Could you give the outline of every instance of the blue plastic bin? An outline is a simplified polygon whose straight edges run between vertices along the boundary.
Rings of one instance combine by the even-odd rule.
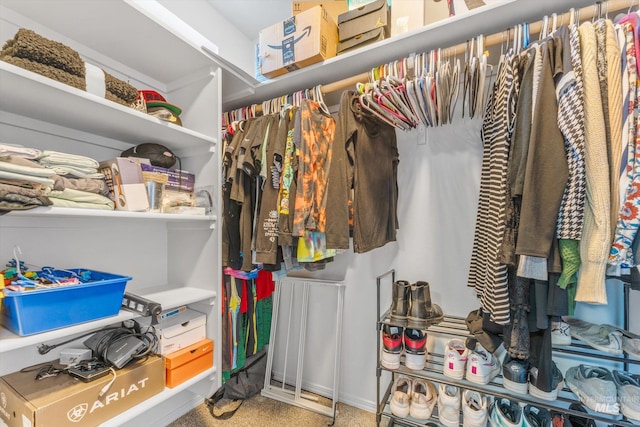
[[[84,269],[69,269],[77,274],[88,271],[91,273],[89,281],[82,284],[25,291],[13,291],[5,289],[2,301],[2,323],[8,329],[21,336],[39,333],[117,315],[120,309],[126,285],[131,277],[124,276]],[[64,270],[54,270],[55,274],[66,275]]]

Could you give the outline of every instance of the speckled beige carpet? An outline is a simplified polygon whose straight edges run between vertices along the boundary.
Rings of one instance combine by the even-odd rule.
[[[215,426],[238,427],[321,427],[331,425],[332,418],[292,405],[264,397],[259,394],[244,402],[238,411],[229,420],[220,420],[212,417],[207,407],[204,403],[199,406],[172,423],[167,427],[194,427]],[[375,414],[354,407],[339,403],[337,409],[337,413],[335,427],[375,427]],[[225,404],[223,399],[221,409],[234,408],[236,406],[232,403]]]

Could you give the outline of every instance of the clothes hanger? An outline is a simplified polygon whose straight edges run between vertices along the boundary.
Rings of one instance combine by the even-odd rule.
[[[373,101],[370,93],[368,94],[359,95],[358,100],[361,107],[379,119],[393,127],[406,130],[408,126],[393,116],[394,115],[389,115],[383,110]]]

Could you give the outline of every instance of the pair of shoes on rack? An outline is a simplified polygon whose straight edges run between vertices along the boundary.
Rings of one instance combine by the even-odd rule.
[[[396,416],[402,418],[410,417],[420,420],[426,420],[430,418],[436,403],[437,395],[435,386],[429,381],[421,379],[416,379],[403,375],[398,375],[394,381],[390,405],[391,412]]]
[[[628,418],[640,421],[640,376],[617,370],[610,371],[604,367],[581,364],[568,369],[566,375],[566,382],[570,389],[586,407],[595,411],[618,416],[619,411]]]
[[[452,378],[461,379],[465,376],[467,380],[479,384],[487,384],[500,373],[500,362],[493,354],[485,349],[480,343],[475,341],[475,348],[471,350],[467,348],[464,341],[455,338],[448,341],[444,355],[443,374]]]
[[[596,427],[595,420],[591,419],[586,409],[580,403],[572,403],[569,407],[570,410],[585,413],[585,417],[581,416],[554,411],[551,412],[552,418],[552,425],[555,427]]]
[[[485,427],[487,423],[487,404],[486,397],[482,396],[479,392],[470,390],[464,390],[461,397],[460,388],[450,385],[440,384],[438,392],[438,416],[440,423],[447,427],[456,427],[460,425],[460,408],[462,405],[463,423],[463,427]]]
[[[567,370],[567,383],[572,392],[577,395],[580,400],[586,407],[595,411],[615,415],[619,412],[631,420],[640,421],[640,375],[617,370],[609,371],[607,368],[587,365],[580,365]]]
[[[552,414],[546,409],[530,405],[527,405],[521,408],[517,401],[504,398],[499,398],[494,401],[491,407],[490,425],[493,427],[531,427],[550,426],[552,421]]]
[[[567,323],[570,327],[570,332],[572,337],[582,341],[593,348],[606,353],[619,355],[623,353],[623,339],[631,340],[625,337],[619,328],[610,325],[602,324],[604,325],[596,324],[572,317],[563,317],[563,321]],[[629,342],[626,347],[633,347],[633,343]],[[636,343],[640,346],[640,342]]]
[[[421,370],[425,367],[427,355],[426,344],[427,340],[427,336],[422,330],[409,328],[405,328],[384,324],[382,332],[382,341],[383,345],[382,350],[381,363],[385,368],[394,370],[400,368],[400,359],[403,352],[405,355],[405,364],[409,369],[416,370]]]
[[[514,393],[524,395],[529,394],[542,400],[553,401],[557,399],[558,392],[562,389],[564,382],[562,374],[553,361],[552,364],[552,375],[551,384],[544,384],[543,378],[540,377],[538,368],[530,366],[529,360],[511,358],[508,354],[505,358],[502,369],[503,382],[503,386]]]
[[[390,318],[392,322],[403,323],[410,328],[419,329],[426,329],[431,325],[439,323],[443,318],[443,313],[441,308],[436,304],[432,304],[429,283],[421,280],[411,285],[408,281],[400,280],[393,283],[392,292],[392,302],[390,310]]]

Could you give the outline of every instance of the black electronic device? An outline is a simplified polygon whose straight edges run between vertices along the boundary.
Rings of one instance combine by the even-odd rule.
[[[158,325],[158,316],[162,313],[162,308],[161,304],[131,293],[125,292],[122,301],[122,308],[133,312],[143,316],[152,316],[151,323],[153,325]]]
[[[104,363],[94,359],[89,360],[85,360],[78,363],[77,365],[70,368],[68,370],[69,375],[73,376],[80,379],[84,382],[90,382],[97,379],[107,375],[110,371],[110,368]]]

